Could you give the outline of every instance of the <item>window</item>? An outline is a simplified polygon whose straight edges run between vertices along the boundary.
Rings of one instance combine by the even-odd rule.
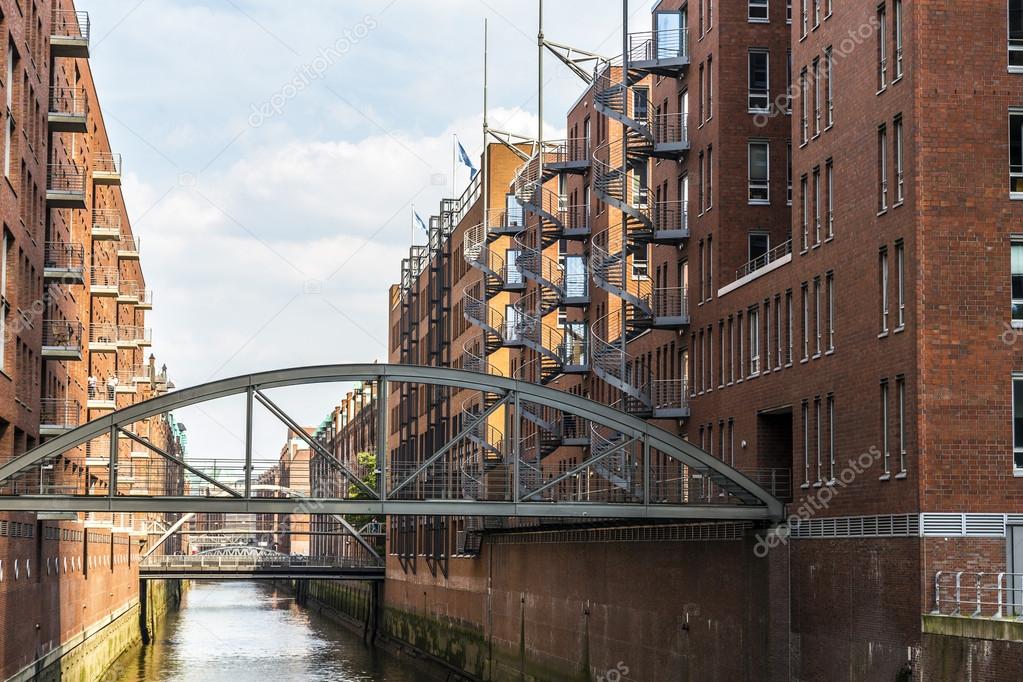
[[[6,121],[4,134],[5,138],[4,171],[4,176],[10,179],[14,154],[13,146],[16,139],[14,134],[15,122],[13,106],[15,63],[17,56],[13,41],[9,41],[7,53],[7,64],[5,85],[6,93]]]
[[[637,243],[630,240],[627,248],[631,263],[632,278],[635,280],[641,280],[648,279],[649,275],[649,243]]]
[[[752,22],[765,22],[769,21],[768,10],[768,0],[748,0],[748,20]]]
[[[764,372],[769,372],[771,368],[771,303],[769,298],[764,300],[764,346],[763,359],[764,357],[763,368]]]
[[[819,28],[821,17],[821,0],[813,0],[814,6],[814,29]]]
[[[749,369],[750,377],[758,375],[760,370],[759,310],[755,308],[751,308],[748,313],[749,343]]]
[[[815,344],[815,357],[820,355],[822,351],[822,335],[821,312],[821,282],[819,276],[814,279],[814,322]]]
[[[823,447],[822,412],[822,406],[821,399],[818,397],[814,399],[814,407],[816,431],[816,463],[817,467],[816,485],[818,486],[822,484],[823,464]]]
[[[787,329],[786,334],[787,341],[786,364],[791,366],[793,359],[793,296],[790,289],[786,294]]]
[[[897,415],[898,423],[897,428],[898,440],[897,444],[899,449],[900,462],[900,466],[899,470],[900,474],[905,475],[906,469],[906,443],[905,420],[905,378],[901,376],[896,378],[897,400]]]
[[[820,168],[816,166],[813,170],[814,211],[814,245],[820,245],[822,237],[821,204],[821,187]]]
[[[808,107],[808,80],[807,69],[803,68],[800,73],[799,90],[799,94],[801,101],[801,140],[802,144],[806,144],[809,140]]]
[[[1011,294],[1012,298],[1011,305],[1011,317],[1015,326],[1019,325],[1023,326],[1023,240],[1012,241],[1011,248]]]
[[[649,92],[647,88],[636,87],[632,88],[633,96],[633,118],[638,121],[642,122],[648,120],[649,114]]]
[[[828,332],[827,339],[827,348],[828,352],[834,351],[835,345],[835,306],[834,275],[830,271],[826,276],[827,314],[827,328]]]
[[[826,103],[825,107],[826,111],[826,125],[829,129],[834,123],[834,84],[833,80],[834,66],[833,49],[829,46],[824,49],[824,58],[826,82]]]
[[[701,62],[699,69],[699,86],[698,117],[701,126],[706,121],[706,112],[704,103],[705,83],[705,66]]]
[[[826,207],[827,227],[827,238],[830,239],[834,237],[834,177],[833,160],[827,159],[825,167],[825,172],[826,176],[825,180],[827,199]]]
[[[820,62],[819,58],[815,58],[812,63],[812,74],[814,93],[814,137],[818,136],[821,132],[822,113],[821,96],[821,79]]]
[[[904,165],[903,142],[903,120],[901,115],[897,115],[894,120],[895,150],[895,155],[894,159],[895,163],[896,189],[895,202],[897,206],[904,201]]]
[[[834,396],[830,394],[826,397],[828,425],[828,441],[829,463],[829,475],[828,479],[830,483],[835,483],[835,467],[836,463],[835,456],[835,415]]]
[[[707,56],[707,78],[706,83],[707,91],[706,95],[707,105],[707,118],[710,119],[713,115],[713,81],[712,56]]]
[[[791,113],[792,85],[792,49],[787,49],[786,76],[786,90],[784,96],[784,108],[786,113],[790,115]]]
[[[903,74],[903,45],[904,39],[902,23],[903,5],[903,0],[894,0],[893,7],[894,34],[895,38],[895,55],[894,80],[900,79]]]
[[[802,403],[803,448],[804,466],[804,480],[802,487],[809,487],[810,466],[809,451],[810,447],[809,442],[809,404],[805,399]]]
[[[1010,71],[1023,71],[1023,0],[1008,0],[1008,62]]]
[[[810,335],[809,322],[809,292],[807,283],[803,283],[801,287],[802,307],[802,360],[807,360],[809,356],[809,339]]]
[[[881,213],[887,210],[888,180],[888,170],[886,154],[887,144],[887,135],[886,126],[882,124],[878,129],[878,196],[878,212]]]
[[[730,316],[728,320],[729,350],[729,365],[728,382],[729,384],[733,383],[735,376],[735,351],[736,347],[735,342],[735,330],[734,319]]]
[[[707,280],[707,299],[713,298],[713,238],[709,234],[707,237],[707,266],[705,271]]]
[[[713,150],[712,146],[708,146],[707,151],[707,169],[706,178],[707,190],[706,194],[707,206],[707,210],[711,209],[713,205]]]
[[[699,154],[699,164],[698,168],[699,174],[699,192],[698,201],[701,215],[706,209],[706,183],[705,160],[705,154],[701,151]]]
[[[879,279],[880,293],[881,333],[884,334],[888,332],[889,312],[888,279],[889,279],[888,262],[888,255],[886,247],[882,247],[879,252]]]
[[[786,0],[786,23],[791,25],[792,21],[792,0]]]
[[[768,204],[770,199],[769,184],[769,142],[757,140],[748,142],[748,200],[750,204]]]
[[[1009,121],[1010,133],[1009,137],[1010,179],[1010,196],[1014,199],[1023,199],[1023,109],[1011,109],[1009,115]]]
[[[699,275],[700,289],[699,301],[703,302],[703,301],[707,300],[705,282],[703,274],[706,270],[706,265],[705,248],[703,240],[700,240],[698,248],[699,254],[699,263],[700,271]]]
[[[880,404],[881,450],[883,455],[884,473],[883,479],[890,475],[888,434],[889,428],[888,399],[889,397],[888,392],[889,388],[887,379],[883,379],[880,385]]]
[[[804,38],[807,36],[809,27],[808,6],[809,0],[800,0],[801,6],[801,37]]]
[[[791,141],[787,145],[787,157],[786,180],[787,192],[786,197],[787,205],[791,206],[792,202],[792,196],[793,184],[792,179],[793,175],[792,164],[792,150]]]
[[[801,247],[803,251],[807,250],[809,246],[809,203],[808,180],[805,174],[801,179],[801,216],[802,238]]]
[[[10,252],[13,239],[8,230],[4,227],[2,238],[2,249],[0,249],[0,369],[6,371],[8,368],[6,362],[7,320],[9,309],[7,290],[8,280],[8,265]]]
[[[748,108],[749,112],[764,113],[769,112],[770,93],[769,88],[769,51],[760,49],[749,50],[748,57]]]
[[[880,4],[877,9],[877,14],[878,62],[878,92],[883,91],[887,85],[887,41],[886,10],[884,4]]]
[[[1018,472],[1023,471],[1023,376],[1013,376],[1013,383],[1013,463],[1014,469]]]
[[[765,257],[770,249],[770,234],[761,232],[751,232],[748,238],[748,261],[754,261]]]
[[[905,251],[903,242],[899,241],[895,243],[895,252],[897,283],[897,329],[903,328],[905,324]]]
[[[783,362],[783,344],[782,321],[782,308],[780,295],[776,295],[775,300],[776,331],[777,337],[776,369],[781,369]]]

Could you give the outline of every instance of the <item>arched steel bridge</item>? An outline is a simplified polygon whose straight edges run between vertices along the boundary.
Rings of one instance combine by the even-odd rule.
[[[81,512],[179,512],[483,516],[700,519],[709,520],[777,520],[783,516],[783,504],[749,476],[656,425],[603,404],[553,388],[498,376],[449,368],[379,364],[353,364],[294,368],[239,376],[174,391],[110,413],[63,434],[0,466],[0,511]],[[376,433],[392,435],[388,397],[392,388],[404,384],[441,387],[451,399],[478,399],[478,408],[453,421],[452,433],[429,452],[417,452],[416,442],[391,448],[386,437],[377,439],[376,487],[365,484],[366,473],[353,471],[354,463],[341,461],[276,404],[266,392],[283,387],[354,381],[375,382],[384,408],[377,410]],[[237,475],[227,479],[200,467],[190,458],[183,460],[133,432],[133,423],[182,408],[236,395],[246,396],[245,449],[235,462]],[[253,409],[257,402],[308,443],[313,456],[325,463],[344,484],[328,492],[315,489],[303,500],[261,496],[253,459]],[[205,490],[179,490],[174,494],[130,494],[123,489],[117,442],[124,437],[160,456],[166,466],[204,481]],[[551,466],[525,433],[555,413],[559,422],[585,423],[589,436],[588,447],[577,447],[575,457]],[[105,483],[98,489],[92,484],[71,489],[42,486],[45,470],[59,469],[97,438],[109,442],[109,457],[96,468]],[[504,436],[496,443],[486,436],[495,422],[502,423]]]

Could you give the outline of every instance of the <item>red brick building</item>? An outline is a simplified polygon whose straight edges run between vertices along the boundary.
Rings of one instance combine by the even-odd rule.
[[[1016,422],[1023,409],[1023,233],[1016,227],[1023,184],[1023,2],[981,2],[782,0],[662,0],[654,7],[650,32],[630,27],[627,57],[599,63],[592,83],[567,114],[567,140],[534,143],[524,156],[495,141],[488,145],[481,174],[459,199],[443,201],[425,246],[414,246],[389,297],[391,361],[459,366],[549,384],[652,418],[755,479],[788,504],[790,520],[781,530],[721,524],[698,531],[691,527],[499,530],[472,519],[391,520],[388,598],[396,631],[428,649],[432,640],[415,625],[424,614],[456,633],[483,629],[483,641],[464,664],[498,678],[519,665],[562,675],[581,668],[598,673],[625,659],[638,679],[1008,679],[1021,674],[1020,635],[977,634],[996,617],[1018,612],[1013,589],[1023,582],[1023,434]],[[418,460],[479,410],[479,398],[437,388],[403,389],[390,395],[392,461],[397,468]],[[545,478],[584,461],[597,442],[549,415],[523,414],[520,470]],[[463,469],[471,482],[490,452],[506,452],[503,413],[468,441]],[[613,489],[628,473],[594,469],[603,485]],[[690,480],[690,500],[716,493]],[[484,474],[464,494],[487,494]],[[733,656],[712,632],[739,643]],[[622,572],[642,578],[607,587]],[[671,637],[635,637],[640,632],[677,632]],[[977,614],[963,624],[949,613]]]
[[[120,188],[121,158],[111,150],[89,64],[90,23],[88,15],[69,2],[0,1],[0,38],[4,40],[0,86],[4,98],[0,212],[3,232],[0,252],[0,456],[4,461],[104,413],[168,390],[165,372],[157,372],[144,319],[153,302],[140,267],[138,239],[132,233]],[[143,514],[81,515],[7,514],[0,521],[0,675],[6,679],[45,656],[52,655],[86,629],[130,608],[138,598],[137,561],[152,519]],[[109,488],[110,442],[105,436],[9,484],[31,492],[95,492]],[[125,437],[118,442],[118,494],[169,494],[182,484],[154,462],[158,457]],[[162,448],[173,449],[170,425],[160,417],[134,424],[135,433]]]

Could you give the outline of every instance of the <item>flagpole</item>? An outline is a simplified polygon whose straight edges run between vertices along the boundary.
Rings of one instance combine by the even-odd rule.
[[[488,138],[489,134],[487,105],[488,85],[488,19],[484,18],[484,56],[483,101],[483,166],[479,171],[484,174],[481,177],[481,189],[483,200],[483,218],[484,232],[487,228],[489,220],[489,178],[488,174],[489,152]]]
[[[453,133],[452,155],[451,168],[451,198],[459,198],[456,194],[455,169],[455,143],[457,140],[457,134]]]
[[[410,217],[410,246],[413,245],[415,240],[414,236],[415,232],[415,214],[414,201],[410,205],[411,214]]]

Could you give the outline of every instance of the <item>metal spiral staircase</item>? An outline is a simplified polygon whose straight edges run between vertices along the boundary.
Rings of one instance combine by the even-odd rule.
[[[462,369],[499,376],[505,375],[499,368],[489,361],[488,356],[491,351],[486,350],[487,334],[470,339],[463,343],[462,364]]]
[[[523,291],[525,284],[517,259],[511,263],[488,243],[486,225],[481,223],[467,230],[463,239],[463,255],[468,264],[481,271],[484,276],[486,299],[491,298],[501,291]]]
[[[635,461],[628,438],[623,434],[607,427],[590,424],[590,458],[600,458],[591,465],[591,470],[609,483],[614,488],[609,493],[623,493],[629,498],[642,499],[642,481],[637,480]]]
[[[625,318],[629,313],[626,307],[615,311],[598,320],[591,330],[590,339],[590,365],[593,372],[605,382],[621,391],[623,395],[622,410],[647,416],[652,416],[651,378],[649,368],[643,366],[625,350],[625,345],[639,333],[636,326],[628,324]]]
[[[515,243],[519,250],[517,265],[523,277],[534,282],[546,292],[543,294],[560,306],[586,306],[590,301],[589,282],[589,274],[581,256],[568,256],[563,260],[554,259],[544,253],[542,244],[536,244],[536,231],[527,231],[515,236]],[[568,268],[569,258],[581,265],[573,271]]]
[[[466,287],[463,292],[463,315],[471,323],[482,329],[484,333],[483,347],[487,355],[492,354],[502,347],[517,347],[523,345],[518,337],[517,322],[506,320],[504,315],[494,307],[490,306],[485,295],[485,282],[481,280]]]
[[[544,249],[563,239],[586,239],[590,233],[588,206],[582,205],[568,206],[557,192],[547,187],[546,183],[562,173],[582,173],[589,167],[588,144],[585,140],[570,139],[550,142],[539,145],[529,159],[519,168],[512,182],[513,192],[524,210],[540,218],[540,243]]]

